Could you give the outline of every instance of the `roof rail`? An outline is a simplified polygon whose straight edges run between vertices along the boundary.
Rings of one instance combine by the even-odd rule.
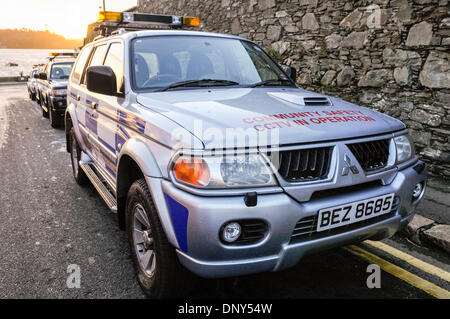
[[[111,32],[111,35],[122,34],[128,31],[129,30],[125,28],[121,28],[117,30]]]
[[[104,36],[102,35],[96,35],[98,36],[94,37],[93,41],[94,41],[104,38]]]

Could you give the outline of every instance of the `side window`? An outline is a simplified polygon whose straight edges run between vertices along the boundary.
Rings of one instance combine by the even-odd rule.
[[[104,65],[111,67],[115,74],[117,81],[117,89],[122,92],[124,91],[123,84],[124,69],[123,60],[123,47],[122,43],[112,43],[109,49],[105,60]]]
[[[106,44],[104,45],[97,46],[89,64],[89,66],[98,66],[103,65],[104,57],[107,49],[107,45]]]
[[[107,50],[107,45],[105,44],[103,45],[101,45],[95,48],[95,50],[88,65],[89,66],[98,66],[102,65],[104,60],[105,54]],[[85,84],[86,84],[86,76],[85,74],[82,78],[82,83]]]
[[[74,82],[79,83],[82,74],[84,69],[85,64],[88,59],[92,48],[88,46],[88,48],[83,49],[80,54],[77,61],[72,73],[72,79],[70,79]]]

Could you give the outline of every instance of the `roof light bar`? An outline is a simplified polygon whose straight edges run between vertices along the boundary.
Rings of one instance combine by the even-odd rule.
[[[164,24],[174,26],[189,26],[198,27],[200,24],[199,17],[191,17],[175,16],[161,15],[149,14],[133,12],[119,12],[101,11],[99,15],[99,20],[104,21],[115,21],[123,23],[135,23],[158,24]]]
[[[76,52],[50,52],[49,55],[53,57],[62,56],[76,56]]]

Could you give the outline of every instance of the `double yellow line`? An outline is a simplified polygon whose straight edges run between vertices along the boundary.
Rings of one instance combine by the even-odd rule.
[[[446,290],[391,263],[374,254],[367,251],[355,245],[351,245],[343,248],[351,253],[360,257],[372,264],[377,264],[381,269],[419,289],[420,289],[433,296],[440,299],[450,299],[450,292]],[[418,269],[447,281],[450,282],[450,273],[444,270],[423,261],[381,242],[365,241],[364,243],[383,251],[391,255],[408,263]]]

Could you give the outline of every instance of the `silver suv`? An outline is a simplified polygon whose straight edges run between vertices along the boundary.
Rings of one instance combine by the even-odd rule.
[[[213,278],[281,270],[295,265],[303,256],[321,250],[368,239],[379,240],[389,237],[409,223],[424,192],[427,168],[416,156],[405,125],[396,119],[341,100],[301,89],[295,83],[295,69],[279,67],[258,44],[235,36],[201,32],[173,30],[121,32],[86,45],[79,55],[70,77],[65,118],[67,149],[71,154],[74,179],[80,184],[91,181],[111,210],[117,214],[120,227],[126,230],[139,282],[144,291],[152,297],[175,296],[187,290],[196,276]]]

